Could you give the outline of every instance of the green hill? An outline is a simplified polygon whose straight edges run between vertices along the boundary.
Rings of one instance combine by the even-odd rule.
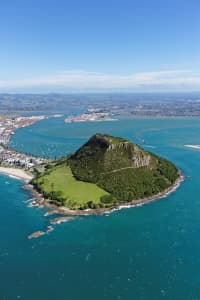
[[[178,171],[175,165],[164,159],[144,150],[139,146],[127,140],[102,134],[96,134],[90,138],[88,142],[79,149],[74,154],[67,158],[54,162],[50,165],[46,166],[46,171],[37,175],[33,182],[36,188],[40,190],[45,196],[51,199],[54,203],[67,206],[74,209],[110,207],[120,204],[158,194],[171,186],[175,182],[179,175]]]

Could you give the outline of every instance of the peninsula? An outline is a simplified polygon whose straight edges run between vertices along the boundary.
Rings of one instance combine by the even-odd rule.
[[[13,135],[16,130],[17,129],[29,126],[39,121],[46,119],[47,117],[43,115],[37,116],[16,116],[12,115],[8,116],[0,115],[0,143],[4,145],[7,145],[10,139],[11,135]]]
[[[67,157],[44,164],[42,170],[35,167],[35,172],[34,177],[31,182],[33,186],[42,196],[47,205],[52,205],[67,212],[80,213],[100,213],[104,211],[114,209],[124,205],[133,205],[145,203],[161,197],[173,190],[181,179],[180,173],[175,165],[167,160],[145,150],[139,146],[125,139],[104,134],[95,134],[80,148],[73,154]]]
[[[107,121],[116,121],[117,119],[111,117],[109,113],[107,112],[101,112],[92,111],[76,116],[68,117],[65,119],[65,123],[71,123],[88,122]]]

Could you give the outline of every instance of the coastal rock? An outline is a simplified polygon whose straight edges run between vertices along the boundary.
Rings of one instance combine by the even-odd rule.
[[[57,224],[58,224],[69,221],[74,219],[74,217],[68,217],[70,216],[66,217],[58,217],[54,219],[53,219],[49,222],[54,225]]]
[[[28,239],[38,238],[39,237],[45,235],[45,232],[43,231],[37,231],[33,233],[29,235],[28,234]]]

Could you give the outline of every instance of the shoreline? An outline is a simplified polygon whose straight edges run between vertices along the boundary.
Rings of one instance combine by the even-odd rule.
[[[183,174],[179,171],[179,176],[172,186],[161,192],[159,194],[140,199],[122,203],[110,208],[89,209],[85,210],[75,210],[65,207],[61,206],[57,206],[49,202],[49,200],[44,198],[34,187],[30,182],[34,176],[29,175],[25,170],[17,168],[5,167],[0,166],[0,173],[15,179],[21,180],[25,182],[23,188],[27,190],[31,193],[33,197],[33,201],[31,203],[30,207],[38,207],[42,208],[46,207],[50,210],[49,214],[54,214],[71,215],[75,216],[80,215],[97,215],[114,212],[114,211],[133,207],[141,206],[149,203],[166,197],[178,189],[181,183],[185,178]]]
[[[18,168],[6,167],[0,166],[0,174],[3,174],[13,178],[25,181],[27,183],[34,177],[30,175],[23,169]]]
[[[179,176],[172,186],[171,186],[162,192],[158,193],[157,195],[153,195],[148,197],[119,204],[114,207],[108,208],[91,209],[83,210],[75,210],[65,207],[61,206],[61,207],[57,206],[54,204],[49,203],[49,200],[44,198],[34,187],[32,184],[28,183],[24,185],[25,189],[30,191],[34,198],[34,202],[32,206],[35,206],[43,208],[44,207],[48,208],[50,211],[46,214],[49,215],[54,214],[71,215],[75,216],[82,215],[99,215],[113,212],[118,210],[146,205],[147,204],[160,199],[165,198],[172,193],[178,189],[183,181],[184,181],[184,176],[179,170]]]

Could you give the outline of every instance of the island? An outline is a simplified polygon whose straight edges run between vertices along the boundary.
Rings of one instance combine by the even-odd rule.
[[[175,189],[179,184],[182,179],[181,173],[174,164],[169,161],[143,149],[138,145],[126,139],[99,133],[94,135],[82,146],[75,153],[57,160],[47,162],[38,168],[35,165],[34,172],[34,177],[30,182],[33,188],[40,196],[40,203],[50,206],[68,214],[85,214],[100,213],[128,205],[129,206],[140,205],[162,197]]]

